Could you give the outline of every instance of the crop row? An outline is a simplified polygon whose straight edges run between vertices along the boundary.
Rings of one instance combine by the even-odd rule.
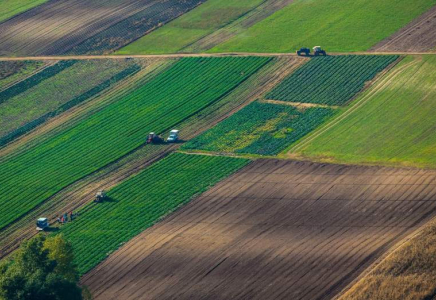
[[[328,118],[333,115],[335,111],[329,108],[310,108],[298,109],[293,106],[254,102],[201,135],[195,138],[183,146],[184,149],[201,150],[219,152],[225,152],[246,153],[264,155],[275,155],[313,130]]]
[[[130,17],[103,31],[95,35],[72,49],[69,53],[76,54],[99,54],[113,51],[120,48],[141,37],[157,27],[169,21],[190,10],[205,1],[203,0],[187,0],[181,1],[165,0],[156,2]]]
[[[89,99],[123,79],[139,71],[141,66],[136,65],[132,65],[114,76],[89,90],[81,95],[76,97],[62,105],[55,110],[45,114],[10,132],[4,136],[0,138],[0,148],[15,139],[21,136],[45,122],[49,119],[54,117],[83,102]]]
[[[116,187],[108,193],[109,200],[100,204],[91,204],[84,208],[77,220],[67,224],[60,231],[65,237],[73,243],[77,263],[82,274],[88,271],[105,258],[111,252],[117,249],[122,243],[126,242],[153,224],[165,215],[177,208],[222,179],[246,165],[249,161],[245,159],[181,154],[175,153],[147,168],[139,174]]]
[[[166,132],[187,118],[194,115],[231,91],[269,61],[271,58],[257,57],[223,57],[221,58],[184,58],[139,88],[132,91],[113,103],[72,127],[20,154],[0,162],[0,215],[4,216],[0,222],[0,228],[24,214],[66,186],[143,146],[148,133],[152,131],[159,133]]]
[[[267,96],[268,99],[296,102],[309,103],[315,103],[331,105],[344,105],[360,91],[364,88],[366,82],[372,79],[381,71],[398,59],[398,56],[392,55],[381,56],[379,55],[348,55],[346,56],[334,56],[314,58],[288,77]]]
[[[56,110],[60,107],[108,80],[116,74],[134,64],[134,60],[84,60],[76,61],[73,65],[46,79],[34,86],[9,99],[0,105],[0,137],[4,136],[35,120],[40,118],[49,113]],[[40,76],[38,72],[34,77]]]
[[[36,72],[46,64],[42,61],[0,61],[0,90],[4,90],[13,84],[22,80]]]
[[[52,66],[48,67],[34,75],[20,82],[1,92],[0,93],[0,104],[17,95],[24,92],[29,89],[37,85],[43,81],[49,78],[54,76],[72,65],[78,61],[74,60],[67,60],[65,61],[61,61]]]

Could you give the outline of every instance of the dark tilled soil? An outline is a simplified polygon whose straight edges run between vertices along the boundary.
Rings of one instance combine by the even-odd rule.
[[[90,288],[96,299],[330,299],[352,281],[394,244],[415,230],[436,214],[436,172],[412,169],[398,169],[379,167],[351,166],[272,160],[258,160],[205,193],[172,215],[126,244],[92,271],[83,277],[82,282]]]
[[[387,52],[424,52],[432,50],[436,50],[436,6],[430,10],[391,36],[382,41],[371,49],[371,51],[380,52],[386,51]]]

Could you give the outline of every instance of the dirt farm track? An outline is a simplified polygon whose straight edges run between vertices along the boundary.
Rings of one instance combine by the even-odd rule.
[[[175,213],[129,242],[94,269],[83,277],[82,282],[88,286],[96,299],[331,299],[400,240],[416,231],[420,226],[436,214],[436,172],[416,169],[396,169],[383,167],[349,166],[262,159],[253,162],[236,174],[228,178]]]

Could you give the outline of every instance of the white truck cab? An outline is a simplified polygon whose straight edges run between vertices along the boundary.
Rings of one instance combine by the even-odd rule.
[[[167,142],[176,142],[178,141],[179,131],[180,130],[171,130],[170,133],[169,137],[167,138]]]

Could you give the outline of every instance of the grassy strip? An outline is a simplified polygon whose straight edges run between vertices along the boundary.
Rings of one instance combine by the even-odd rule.
[[[366,51],[382,40],[388,37],[420,15],[424,13],[436,4],[436,0],[416,0],[412,3],[408,0],[356,0],[352,1],[346,0],[318,0],[314,1],[302,0],[295,0],[293,3],[260,22],[226,42],[213,48],[211,52],[293,52],[303,46],[310,47],[317,45],[325,47],[328,51],[341,52]]]
[[[60,231],[65,237],[73,243],[77,263],[82,274],[90,270],[121,245],[151,226],[164,216],[170,213],[183,204],[187,203],[195,196],[203,192],[224,178],[246,165],[250,160],[235,158],[194,155],[175,153],[147,168],[139,174],[109,191],[110,200],[100,204],[91,204],[84,208],[77,220],[66,224]]]
[[[294,102],[326,104],[329,105],[344,105],[360,91],[364,88],[366,82],[374,78],[380,72],[396,60],[399,56],[358,56],[348,55],[346,56],[331,56],[314,58],[287,78],[271,92],[266,97],[269,99]]]
[[[340,298],[340,300],[367,300],[378,299],[391,300],[402,299],[406,300],[421,299],[433,299],[436,295],[436,225],[433,221],[431,225],[426,227],[420,234],[409,241],[396,251],[390,255],[384,260],[369,274],[356,283],[353,287]]]
[[[141,68],[137,65],[133,65],[122,71],[111,78],[88,91],[81,95],[62,105],[57,109],[42,116],[32,121],[0,138],[0,147],[1,147],[21,136],[33,129],[42,124],[47,120],[56,116],[81,103],[94,96],[121,80],[133,74],[138,72]]]
[[[249,105],[208,131],[192,140],[183,146],[183,149],[200,150],[218,152],[248,153],[262,155],[272,155],[277,154],[313,130],[322,123],[334,113],[334,109],[324,108],[296,108],[291,106],[254,102]]]
[[[115,102],[74,126],[62,132],[58,135],[31,149],[9,159],[4,159],[0,164],[0,213],[3,217],[0,222],[0,228],[11,222],[70,184],[143,146],[147,134],[152,131],[159,133],[165,132],[189,117],[194,115],[226,95],[268,62],[271,58],[257,57],[224,57],[220,58],[185,58],[180,60],[164,72],[158,75],[141,87],[128,93]]]
[[[4,21],[16,15],[26,11],[32,8],[42,4],[48,1],[49,0],[0,0],[0,22]]]
[[[211,33],[229,23],[237,19],[263,2],[263,0],[208,0],[203,4],[173,21],[123,48],[116,53],[125,55],[147,53],[153,54],[174,53],[195,42],[206,35]]]
[[[160,1],[155,3],[134,15],[99,33],[72,49],[69,53],[80,54],[98,54],[107,53],[120,48],[139,38],[157,28],[188,11],[205,1],[203,0],[186,0],[182,1]]]
[[[40,72],[31,77],[20,82],[1,92],[0,93],[0,104],[6,101],[11,98],[16,96],[37,85],[43,81],[49,78],[54,76],[69,67],[78,62],[74,60],[68,60],[66,61],[61,61],[54,65],[46,68]]]
[[[327,123],[306,140],[304,139],[291,150],[297,155],[304,158],[345,163],[366,163],[388,165],[436,168],[436,135],[434,134],[436,125],[436,91],[434,83],[436,79],[436,56],[409,56],[378,81],[375,85],[356,99],[351,107]]]
[[[6,89],[10,85],[25,78],[35,72],[45,64],[41,61],[0,61],[0,90]]]

